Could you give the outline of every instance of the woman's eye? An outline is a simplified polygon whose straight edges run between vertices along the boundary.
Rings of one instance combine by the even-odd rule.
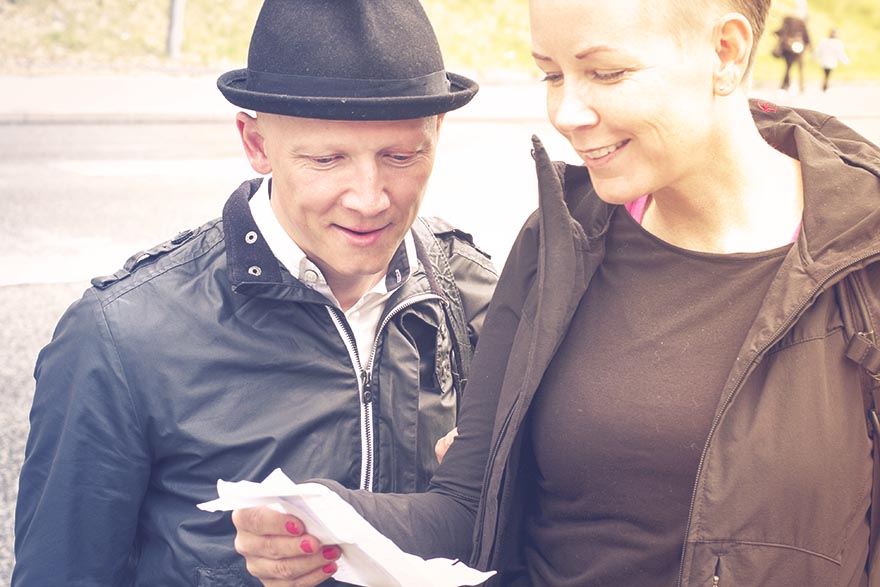
[[[619,80],[624,76],[626,72],[625,70],[606,71],[597,71],[599,70],[593,72],[593,76],[595,80],[606,82]]]
[[[555,73],[548,73],[543,76],[540,81],[552,84],[558,82],[562,80],[562,75]]]

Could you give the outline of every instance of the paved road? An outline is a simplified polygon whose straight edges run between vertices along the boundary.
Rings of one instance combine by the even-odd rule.
[[[31,373],[36,356],[65,307],[83,291],[89,277],[114,271],[128,255],[218,215],[226,196],[241,180],[253,174],[243,161],[227,104],[216,102],[211,80],[152,78],[145,80],[95,78],[64,88],[63,80],[0,78],[0,88],[15,87],[21,91],[0,93],[0,348],[3,354],[0,363],[0,584],[7,584],[11,567],[13,509],[33,387]],[[536,200],[528,140],[533,132],[542,136],[554,158],[569,158],[567,146],[542,119],[540,90],[532,86],[486,87],[472,109],[450,114],[444,127],[435,171],[424,211],[443,216],[478,235],[478,243],[502,260],[513,237]],[[835,87],[827,94],[781,95],[771,90],[757,93],[765,98],[835,113],[875,142],[880,144],[880,86]],[[157,95],[176,96],[173,104],[161,103]]]

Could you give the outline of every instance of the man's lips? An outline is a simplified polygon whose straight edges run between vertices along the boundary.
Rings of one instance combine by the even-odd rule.
[[[388,225],[383,226],[374,228],[356,227],[348,227],[340,225],[336,226],[345,232],[357,235],[367,235],[383,231]]]
[[[379,227],[351,227],[340,225],[335,225],[348,240],[354,244],[363,246],[372,244],[378,241],[384,234],[390,225],[390,223]]]

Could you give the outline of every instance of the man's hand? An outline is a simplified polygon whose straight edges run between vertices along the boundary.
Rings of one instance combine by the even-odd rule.
[[[232,520],[237,530],[234,549],[246,559],[248,571],[260,580],[267,587],[311,587],[323,582],[336,572],[337,566],[335,562],[341,555],[340,547],[321,545],[316,538],[307,534],[304,526],[298,518],[264,507],[234,510]]]
[[[449,433],[437,441],[435,445],[435,454],[439,464],[441,463],[446,453],[453,443],[458,434],[457,427],[452,429]]]

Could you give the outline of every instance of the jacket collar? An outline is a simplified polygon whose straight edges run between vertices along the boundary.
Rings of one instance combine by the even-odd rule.
[[[796,245],[804,270],[819,282],[827,281],[850,266],[857,266],[863,261],[880,254],[880,186],[880,149],[831,116],[807,110],[797,110],[759,101],[752,101],[752,112],[759,130],[768,142],[781,151],[801,161],[804,180],[804,206],[803,229]]]

